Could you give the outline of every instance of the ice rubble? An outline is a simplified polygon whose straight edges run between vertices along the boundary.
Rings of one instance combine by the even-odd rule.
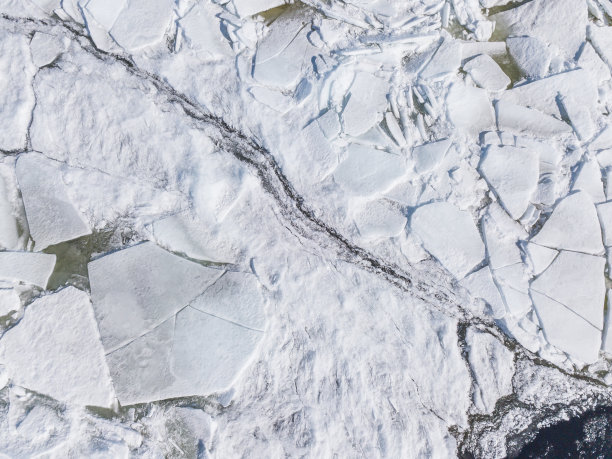
[[[95,321],[87,294],[72,287],[68,287],[58,292],[44,296],[36,300],[27,307],[23,318],[18,325],[6,332],[0,342],[0,360],[7,366],[12,383],[58,399],[83,405],[110,407],[114,397],[113,389]]]
[[[93,306],[117,397],[123,406],[174,397],[212,393],[227,388],[247,360],[261,337],[264,326],[263,301],[258,284],[251,274],[228,272],[202,266],[172,254],[150,242],[146,242],[93,260],[88,266]]]

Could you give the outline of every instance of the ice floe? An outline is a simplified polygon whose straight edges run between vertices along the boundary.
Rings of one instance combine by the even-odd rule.
[[[70,199],[63,181],[60,163],[50,160],[38,153],[27,153],[19,156],[16,165],[16,173],[24,204],[31,237],[35,244],[35,250],[40,251],[51,245],[77,238],[91,233],[91,229],[81,213],[75,208]]]
[[[572,128],[566,123],[558,119],[534,109],[517,105],[503,100],[496,103],[497,124],[499,130],[513,132],[517,134],[529,134],[535,137],[545,138],[570,133]]]
[[[452,274],[460,280],[478,265],[484,259],[485,247],[470,213],[461,210],[448,202],[437,202],[424,205],[416,209],[411,217],[410,227],[423,242],[424,248],[433,256]]]
[[[453,142],[449,139],[445,139],[439,141],[425,144],[415,147],[412,152],[412,156],[414,160],[414,166],[417,173],[426,173],[433,169],[440,163]]]
[[[22,282],[33,285],[45,289],[55,266],[56,256],[49,254],[26,252],[0,251],[0,280],[11,282]]]
[[[19,311],[21,308],[21,301],[19,295],[15,289],[11,288],[0,288],[0,317],[6,316],[8,314],[14,311]]]
[[[354,212],[353,217],[359,233],[362,237],[367,239],[371,238],[392,237],[397,236],[405,228],[407,219],[405,215],[395,206],[391,203],[383,200],[367,201]]]
[[[597,212],[589,194],[583,191],[578,191],[562,199],[554,209],[551,215],[542,228],[531,240],[535,243],[555,249],[568,250],[598,255],[603,253],[602,235]]]
[[[490,129],[495,124],[493,107],[488,97],[486,90],[472,87],[458,83],[454,83],[450,89],[446,101],[448,105],[447,110],[450,121],[458,128],[466,131],[472,134],[476,134]]]
[[[347,135],[354,136],[358,136],[364,133],[376,123],[381,121],[384,112],[388,104],[386,97],[387,91],[387,83],[383,80],[375,76],[365,72],[359,72],[356,76],[350,88],[348,101],[342,112],[342,118],[343,130]]]
[[[27,306],[23,319],[5,334],[0,342],[0,359],[8,369],[12,383],[63,401],[86,405],[109,407],[113,401],[114,395],[110,378],[89,298],[86,293],[72,287],[68,287],[58,292],[44,296]]]
[[[492,276],[490,268],[487,266],[467,276],[459,283],[468,290],[473,297],[480,298],[486,302],[490,309],[487,313],[498,320],[505,315],[505,306],[497,285],[496,285]]]
[[[499,197],[502,204],[513,219],[518,220],[524,213],[536,188],[539,176],[539,160],[537,152],[524,148],[489,145],[479,166],[480,171]]]
[[[505,90],[511,82],[510,78],[506,75],[496,62],[487,54],[480,54],[473,58],[463,65],[463,69],[469,74],[472,79],[479,87],[495,92]]]
[[[539,39],[528,36],[522,36],[518,37],[509,37],[506,41],[509,52],[522,74],[528,78],[543,78],[548,72],[551,60],[552,54],[547,45]]]

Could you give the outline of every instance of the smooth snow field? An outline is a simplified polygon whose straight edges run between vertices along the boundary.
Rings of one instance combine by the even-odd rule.
[[[401,458],[608,457],[612,449],[612,0],[0,0],[0,458]]]

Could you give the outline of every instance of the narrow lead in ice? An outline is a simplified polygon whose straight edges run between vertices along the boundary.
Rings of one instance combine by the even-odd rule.
[[[49,396],[65,402],[106,407],[110,407],[114,395],[103,351],[88,295],[72,287],[68,287],[58,292],[44,296],[36,300],[27,307],[23,319],[5,334],[0,342],[0,359],[8,369],[12,383]]]
[[[60,163],[48,159],[38,153],[27,153],[19,156],[16,165],[16,175],[22,195],[31,236],[35,244],[35,250],[40,251],[51,245],[77,238],[92,233],[83,216],[72,204],[63,181]]]
[[[220,270],[205,267],[172,254],[149,242],[145,242],[102,257],[89,263],[88,268],[92,300],[104,347],[107,352],[132,340],[162,323],[198,296],[222,274]]]
[[[23,282],[27,284],[31,284],[39,287],[45,289],[55,266],[56,256],[48,254],[27,252],[22,252],[0,251],[0,280],[11,282]]]
[[[437,202],[424,205],[416,209],[411,217],[410,226],[411,230],[415,232],[423,242],[424,248],[433,256],[452,274],[460,280],[483,260],[485,253],[485,247],[470,213],[460,210],[452,204],[445,202]]]

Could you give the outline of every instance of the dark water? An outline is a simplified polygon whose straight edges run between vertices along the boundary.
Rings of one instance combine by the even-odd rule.
[[[612,407],[606,407],[584,413],[583,415],[551,426],[540,430],[532,442],[524,446],[518,455],[512,457],[521,458],[612,458]]]

